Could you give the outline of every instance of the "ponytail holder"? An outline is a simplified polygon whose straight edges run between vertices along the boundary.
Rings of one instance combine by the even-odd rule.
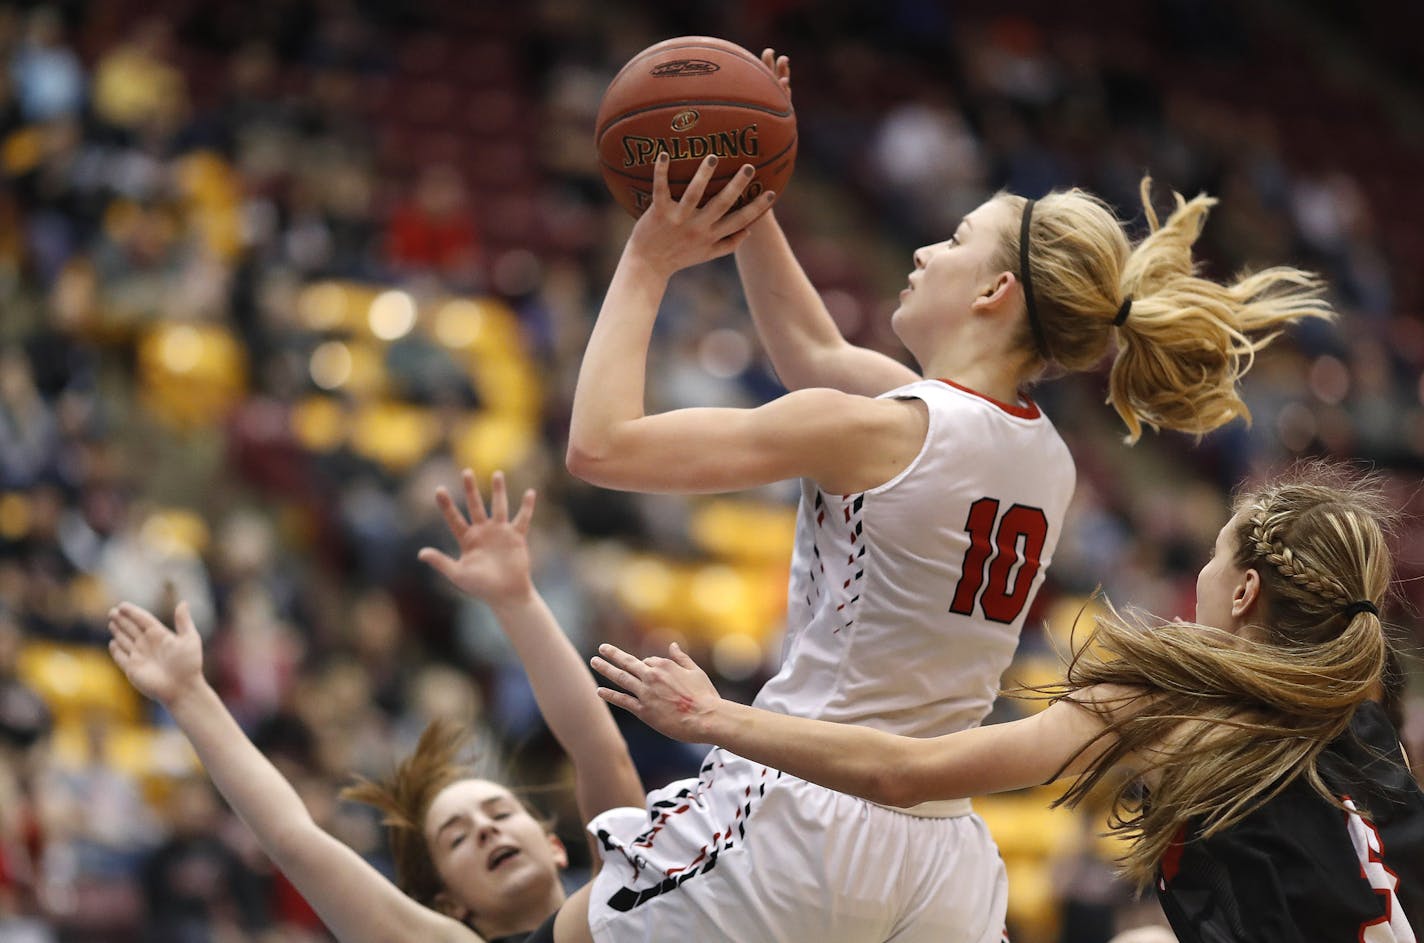
[[[1350,603],[1343,608],[1342,614],[1347,620],[1351,620],[1360,613],[1369,613],[1379,618],[1380,613],[1376,605],[1368,600],[1359,600]]]
[[[1132,296],[1128,295],[1124,299],[1112,323],[1114,326],[1121,327],[1126,321],[1130,313],[1133,300]]]
[[[1021,223],[1019,254],[1020,260],[1020,270],[1025,300],[1026,314],[1038,354],[1046,361],[1052,361],[1037,312],[1032,284],[1032,275],[1030,263],[1029,239],[1033,209],[1036,201],[1028,198],[1024,206]]]

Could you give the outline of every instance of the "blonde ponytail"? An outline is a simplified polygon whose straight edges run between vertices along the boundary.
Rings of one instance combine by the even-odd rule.
[[[1216,199],[1202,195],[1188,201],[1175,192],[1176,209],[1161,225],[1150,201],[1150,178],[1143,178],[1140,192],[1151,233],[1130,253],[1119,283],[1123,294],[1132,296],[1131,315],[1120,332],[1119,349],[1111,370],[1109,400],[1127,425],[1133,442],[1140,436],[1143,424],[1197,434],[1207,433],[1239,416],[1249,420],[1249,411],[1235,387],[1251,366],[1256,352],[1271,342],[1284,325],[1306,317],[1332,318],[1335,314],[1320,298],[1324,286],[1315,275],[1291,267],[1274,267],[1222,284],[1198,276],[1190,252]]]
[[[1081,190],[1053,193],[1035,202],[1029,232],[1029,268],[1041,342],[1026,322],[1018,345],[1071,372],[1096,368],[1116,333],[1118,348],[1111,370],[1108,399],[1128,428],[1130,442],[1139,439],[1144,425],[1201,435],[1249,412],[1235,389],[1259,350],[1275,338],[1284,325],[1306,317],[1333,318],[1333,312],[1320,297],[1324,287],[1315,275],[1289,267],[1273,267],[1223,284],[1198,276],[1191,252],[1215,199],[1204,195],[1188,201],[1175,192],[1176,208],[1162,223],[1150,203],[1150,178],[1142,179],[1141,193],[1150,233],[1137,247],[1131,246],[1117,218],[1103,201]],[[1018,272],[1022,282],[1019,228],[1008,229],[995,267]],[[1018,211],[1026,207],[1022,197],[1000,196]]]

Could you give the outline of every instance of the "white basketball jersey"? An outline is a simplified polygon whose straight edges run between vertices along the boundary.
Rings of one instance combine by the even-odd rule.
[[[920,398],[928,406],[928,431],[921,451],[906,469],[885,484],[856,495],[827,494],[810,481],[804,481],[789,588],[788,624],[781,671],[762,688],[754,704],[788,714],[863,725],[914,737],[935,737],[978,725],[988,713],[1015,650],[1022,625],[1054,551],[1075,483],[1075,468],[1065,442],[1035,404],[1008,406],[946,381],[925,379],[883,394],[885,398]]]

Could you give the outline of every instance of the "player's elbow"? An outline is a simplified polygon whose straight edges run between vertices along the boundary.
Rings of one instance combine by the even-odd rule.
[[[897,738],[890,748],[879,752],[879,759],[874,774],[876,791],[879,797],[872,800],[884,805],[900,808],[909,808],[931,800],[942,798],[933,787],[933,779],[927,772],[926,758],[921,750],[924,741],[907,741]]]
[[[565,461],[568,472],[575,477],[587,481],[593,481],[590,476],[594,474],[600,458],[597,452],[587,446],[588,444],[571,437],[566,450]]]
[[[619,478],[611,450],[601,444],[578,438],[571,438],[566,451],[566,467],[571,475],[596,486],[611,488],[619,487]]]
[[[922,801],[905,769],[897,764],[878,764],[870,775],[865,798],[878,804],[898,808],[908,808]]]

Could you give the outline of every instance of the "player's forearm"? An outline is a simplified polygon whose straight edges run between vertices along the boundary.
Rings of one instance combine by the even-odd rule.
[[[909,805],[899,773],[910,751],[907,739],[869,728],[790,716],[723,700],[702,725],[705,739],[738,755],[828,788],[887,805]]]
[[[514,599],[491,602],[491,608],[525,669],[541,712],[551,731],[564,749],[576,762],[588,755],[602,753],[610,749],[625,749],[622,738],[606,706],[596,693],[597,686],[584,660],[573,647],[541,595],[531,587],[529,593]]]
[[[211,780],[276,861],[288,837],[301,828],[314,825],[307,809],[294,789],[247,737],[215,692],[205,681],[200,681],[166,705],[198,755]]]
[[[211,780],[256,838],[264,851],[283,872],[342,943],[395,943],[413,932],[434,941],[461,940],[479,943],[480,938],[407,898],[348,847],[318,827],[293,787],[247,737],[215,692],[206,682],[199,682],[166,705],[195,750]]]
[[[621,427],[645,415],[646,360],[656,313],[666,288],[668,275],[649,266],[630,245],[624,252],[611,281],[581,364],[572,411],[567,459],[570,472],[587,479],[605,458],[618,451]]]
[[[641,805],[645,794],[625,741],[605,703],[597,695],[597,686],[584,661],[567,638],[544,599],[531,587],[527,595],[490,604],[526,671],[538,705],[546,723],[571,760],[574,768],[576,800],[584,823],[610,808]]]
[[[782,383],[790,390],[828,385],[817,364],[847,344],[821,298],[802,268],[771,211],[750,227],[750,235],[735,252],[736,262],[756,330]]]

